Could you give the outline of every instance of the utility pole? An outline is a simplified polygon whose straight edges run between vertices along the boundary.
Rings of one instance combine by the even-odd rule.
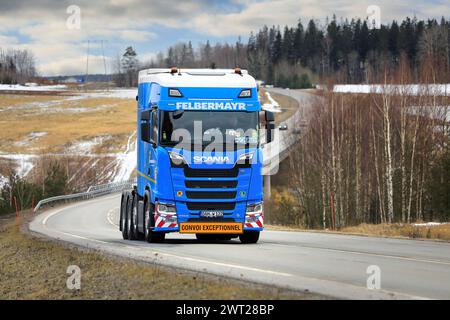
[[[93,43],[100,43],[102,55],[104,70],[105,79],[107,76],[107,71],[106,60],[104,52],[104,42],[107,42],[107,40],[103,40],[101,39],[99,40],[87,40],[87,48],[86,61],[86,65],[85,84],[89,83],[88,82],[89,70],[89,62],[90,48],[90,44]],[[86,91],[87,89],[85,85]]]
[[[88,43],[86,55],[86,76],[84,78],[84,86],[85,90],[87,90],[86,86],[88,81],[89,69],[89,50],[90,40],[88,40]]]

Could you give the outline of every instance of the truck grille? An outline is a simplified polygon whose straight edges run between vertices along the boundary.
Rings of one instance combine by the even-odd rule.
[[[237,177],[239,172],[239,169],[236,165],[234,168],[230,169],[193,169],[189,167],[185,167],[184,169],[184,173],[186,177],[193,178],[198,178],[209,177],[213,178],[228,177],[232,178]]]
[[[234,210],[235,208],[235,202],[188,202],[186,203],[188,210]]]
[[[232,199],[236,197],[236,191],[222,191],[218,192],[198,191],[186,191],[186,194],[187,198],[196,199]]]
[[[187,180],[186,179],[185,184],[187,188],[236,188],[238,181],[234,180],[224,181],[209,181]]]
[[[189,217],[188,222],[235,222],[235,219],[231,218],[190,218]]]

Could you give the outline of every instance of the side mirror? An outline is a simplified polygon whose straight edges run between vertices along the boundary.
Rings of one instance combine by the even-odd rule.
[[[288,130],[288,128],[287,124],[283,123],[281,125],[280,123],[279,129],[280,131],[284,131]]]
[[[273,123],[275,119],[274,118],[274,113],[269,111],[265,111],[266,131],[266,143],[271,143],[273,140],[273,131],[275,127],[275,126]]]
[[[275,117],[273,112],[269,111],[265,111],[265,121],[268,122],[273,122],[275,121]]]
[[[141,140],[148,143],[152,143],[151,138],[151,133],[150,126],[149,122],[142,122],[140,126],[141,136]]]
[[[266,126],[266,143],[271,143],[273,140],[273,136],[275,125],[272,123],[267,123]]]

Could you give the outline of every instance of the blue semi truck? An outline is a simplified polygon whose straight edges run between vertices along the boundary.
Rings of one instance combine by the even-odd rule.
[[[120,230],[124,239],[133,240],[144,239],[150,242],[164,242],[166,233],[174,232],[195,234],[199,241],[218,239],[228,240],[239,237],[242,243],[256,243],[263,228],[263,203],[262,154],[260,142],[260,133],[265,131],[267,143],[272,141],[274,115],[270,111],[262,112],[259,100],[257,82],[245,70],[237,69],[147,69],[139,72],[137,124],[137,187],[122,193],[120,211]]]

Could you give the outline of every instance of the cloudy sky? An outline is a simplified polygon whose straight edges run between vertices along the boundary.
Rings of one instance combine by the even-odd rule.
[[[383,23],[415,15],[419,18],[450,18],[450,0],[415,0],[403,1],[381,0],[216,0],[106,0],[100,1],[83,0],[0,0],[0,48],[29,48],[35,53],[40,75],[79,74],[85,71],[87,40],[91,40],[90,73],[103,73],[102,53],[100,43],[94,40],[104,40],[104,51],[110,68],[112,58],[129,45],[134,45],[141,60],[146,60],[178,41],[192,40],[194,45],[207,41],[235,41],[239,35],[245,42],[251,30],[257,30],[264,25],[294,25],[299,18],[306,22],[312,18],[324,21],[325,17],[335,14],[339,18],[368,17],[367,8],[372,5],[377,5],[380,9],[380,16]],[[80,20],[77,20],[77,9],[73,5],[80,9]]]

